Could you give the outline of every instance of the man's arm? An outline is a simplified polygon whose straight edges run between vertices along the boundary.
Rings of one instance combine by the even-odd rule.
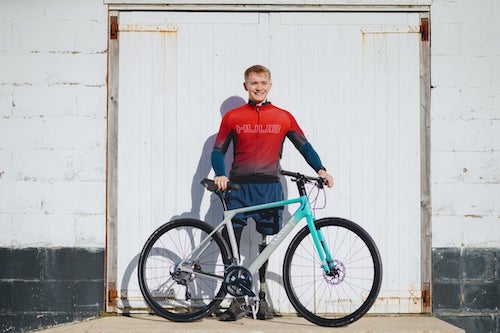
[[[319,156],[310,143],[307,142],[298,148],[299,151],[305,159],[308,164],[317,172],[320,177],[326,179],[328,187],[332,187],[334,183],[333,177],[326,172],[326,168],[323,165]]]
[[[226,172],[224,160],[226,155],[219,150],[215,149],[212,151],[211,158],[211,163],[214,170],[216,176],[225,176]]]
[[[226,175],[225,163],[224,162],[225,154],[218,150],[214,148],[211,155],[211,160],[212,166],[215,172],[215,176],[214,181],[218,188],[224,190],[227,188],[227,183],[229,182],[229,178]]]

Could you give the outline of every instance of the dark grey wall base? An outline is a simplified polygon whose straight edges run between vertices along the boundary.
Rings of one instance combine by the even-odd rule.
[[[26,332],[37,329],[49,327],[60,324],[99,316],[104,308],[104,249],[64,248],[26,248],[22,249],[0,248],[0,332]]]
[[[0,332],[24,332],[99,316],[104,308],[104,249],[66,248],[26,248],[22,249],[0,248]],[[500,249],[481,249],[435,248],[432,253],[433,289],[433,312],[435,316],[462,328],[468,333],[500,333]]]
[[[432,298],[434,315],[439,318],[465,329],[467,333],[500,333],[500,249],[496,248],[477,249],[469,248],[435,248],[432,252],[433,293]]]

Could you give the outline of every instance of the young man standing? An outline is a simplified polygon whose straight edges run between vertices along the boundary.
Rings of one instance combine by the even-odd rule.
[[[319,176],[326,179],[329,187],[333,187],[333,178],[328,174],[319,157],[290,113],[271,104],[266,98],[272,86],[271,73],[265,66],[256,65],[247,69],[244,74],[244,88],[248,93],[248,103],[226,113],[222,120],[211,157],[212,165],[215,172],[215,184],[221,189],[226,189],[229,181],[240,184],[239,190],[227,193],[228,210],[275,201],[283,200],[283,190],[279,178],[280,162],[284,139],[289,139]],[[247,224],[246,220],[251,217],[255,220],[257,231],[262,234],[262,242],[258,248],[261,252],[266,244],[266,236],[275,234],[280,230],[283,208],[236,215],[232,221],[239,248],[243,227]],[[258,319],[271,319],[273,316],[265,297],[264,287],[267,262],[259,271],[260,286]],[[249,313],[243,299],[234,299],[228,310],[218,318],[223,321],[237,320]],[[228,177],[225,169],[224,158],[231,141],[234,147],[234,160]]]

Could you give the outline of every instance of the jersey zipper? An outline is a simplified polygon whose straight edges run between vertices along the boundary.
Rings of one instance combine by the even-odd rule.
[[[257,125],[256,127],[257,131],[257,135],[255,148],[254,161],[254,175],[256,172],[256,168],[258,157],[257,158],[259,144],[260,136],[260,129],[259,131],[260,125],[260,106],[256,106],[257,120]]]

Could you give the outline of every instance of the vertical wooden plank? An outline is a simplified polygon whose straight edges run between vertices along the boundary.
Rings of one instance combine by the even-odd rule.
[[[431,84],[430,67],[430,42],[426,41],[419,44],[420,72],[421,79],[420,84],[420,98],[421,102],[420,111],[421,141],[421,203],[421,254],[422,290],[427,291],[427,299],[423,302],[422,311],[428,313],[432,312],[432,298],[430,284],[431,286],[431,251],[432,247],[431,202],[430,167],[430,126],[431,122],[430,109]],[[428,22],[429,18],[429,13],[421,13],[420,16]]]
[[[137,252],[137,243],[144,239],[141,234],[137,233],[139,226],[134,224],[123,222],[132,221],[139,221],[141,212],[139,208],[140,202],[140,183],[136,180],[141,179],[140,161],[131,157],[141,155],[142,140],[139,125],[142,121],[143,105],[143,99],[140,95],[140,89],[136,89],[138,85],[131,85],[130,82],[141,82],[141,71],[143,67],[140,62],[143,43],[138,33],[130,32],[125,33],[120,32],[120,43],[124,52],[120,54],[119,65],[121,69],[119,85],[120,101],[118,128],[118,138],[119,142],[118,149],[117,171],[118,185],[117,199],[118,209],[117,215],[118,233],[117,244],[118,248],[117,259],[117,271],[118,277],[117,286],[120,298],[117,307],[117,311],[121,311],[127,301],[128,290],[137,260],[136,256]],[[128,45],[136,45],[135,49],[130,49]]]
[[[115,297],[117,278],[117,254],[118,250],[117,237],[117,215],[118,211],[117,198],[117,191],[118,186],[117,182],[118,136],[118,84],[119,80],[118,76],[119,70],[119,44],[117,39],[112,39],[110,35],[108,43],[108,86],[107,109],[107,177],[106,186],[107,186],[106,231],[106,312],[115,312]],[[118,22],[118,12],[111,10],[108,14],[109,21],[111,22],[111,17],[115,17]]]

